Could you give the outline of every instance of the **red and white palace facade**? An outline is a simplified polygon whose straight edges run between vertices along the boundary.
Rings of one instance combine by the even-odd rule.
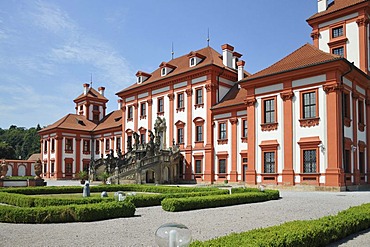
[[[327,0],[318,0],[318,12],[307,20],[312,29],[313,45],[306,44],[266,69],[251,75],[244,70],[245,63],[230,44],[223,45],[221,54],[212,48],[207,47],[161,63],[155,71],[149,72],[137,71],[137,82],[117,93],[119,99],[119,110],[106,114],[106,100],[103,87],[96,90],[84,83],[84,93],[74,100],[77,113],[68,115],[39,132],[42,137],[42,158],[44,162],[44,176],[59,179],[74,177],[77,172],[87,167],[91,160],[106,154],[110,149],[126,151],[126,143],[132,141],[133,132],[139,133],[142,141],[148,141],[148,130],[152,130],[157,116],[166,120],[167,128],[164,146],[169,148],[173,142],[179,144],[184,159],[183,164],[179,164],[180,180],[202,183],[228,182],[252,185],[265,184],[293,186],[298,185],[309,185],[342,188],[369,184],[370,174],[369,150],[370,134],[370,41],[369,34],[370,2],[366,0],[335,0],[329,4]]]

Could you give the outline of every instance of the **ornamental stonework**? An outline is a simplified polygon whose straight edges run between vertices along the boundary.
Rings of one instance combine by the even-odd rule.
[[[340,85],[336,83],[337,84],[323,85],[323,90],[324,90],[326,94],[332,93],[333,92],[342,90],[343,86]]]
[[[364,26],[365,26],[369,23],[369,19],[365,18],[360,18],[356,20],[356,22],[359,27]]]
[[[188,96],[192,96],[193,91],[191,90],[193,89],[186,89],[185,91],[187,95]]]
[[[308,119],[299,119],[300,125],[302,127],[313,127],[319,125],[319,122],[320,118],[312,118]]]
[[[294,93],[291,91],[288,91],[280,93],[280,95],[283,100],[283,101],[292,100],[293,96],[294,98]]]
[[[277,130],[278,126],[278,123],[263,123],[265,124],[261,124],[261,130],[264,131],[272,131]]]
[[[248,107],[254,106],[256,102],[256,99],[254,98],[248,98],[244,100],[244,102],[247,106]]]

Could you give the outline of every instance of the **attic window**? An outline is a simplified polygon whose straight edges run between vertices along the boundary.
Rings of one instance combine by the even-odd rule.
[[[117,122],[120,121],[122,118],[123,117],[118,117],[114,119],[116,123]]]
[[[137,82],[138,84],[142,83],[142,76],[138,76],[137,78]]]
[[[161,71],[161,76],[165,76],[166,74],[166,68],[162,68]]]
[[[84,120],[76,119],[78,124],[83,125],[81,126],[86,126],[84,122],[82,121]]]
[[[190,67],[192,67],[196,65],[196,59],[197,58],[193,57],[191,58],[190,59]]]

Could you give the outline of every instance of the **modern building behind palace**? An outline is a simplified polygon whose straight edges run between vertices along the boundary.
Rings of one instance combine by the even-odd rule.
[[[75,114],[69,114],[40,131],[42,139],[41,149],[44,166],[43,173],[46,178],[64,179],[73,178],[80,170],[87,169],[92,159],[98,159],[113,150],[125,153],[133,138],[133,133],[139,133],[141,143],[148,142],[149,133],[158,117],[166,121],[166,135],[161,145],[169,148],[175,142],[179,146],[184,159],[178,164],[179,180],[194,181],[198,183],[208,183],[229,181],[248,184],[301,185],[306,184],[319,186],[338,187],[364,185],[369,184],[370,168],[370,151],[367,145],[370,141],[370,54],[369,20],[370,16],[370,0],[335,0],[329,4],[327,0],[319,0],[317,12],[306,21],[312,28],[313,45],[306,44],[262,71],[250,74],[244,70],[245,60],[235,47],[228,44],[222,46],[220,52],[210,47],[195,50],[166,62],[158,62],[159,66],[155,71],[140,71],[136,73],[137,80],[129,87],[118,92],[118,110],[106,113],[108,99],[104,97],[104,86],[94,90],[89,84],[83,84],[83,93],[75,99]]]

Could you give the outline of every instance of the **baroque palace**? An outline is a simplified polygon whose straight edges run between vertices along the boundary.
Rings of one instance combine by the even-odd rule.
[[[84,92],[74,100],[76,106],[74,114],[69,114],[40,131],[43,168],[43,175],[47,178],[63,179],[74,178],[80,170],[86,170],[92,161],[113,151],[117,155],[118,150],[127,153],[138,135],[140,143],[147,143],[157,120],[165,121],[166,129],[161,134],[161,148],[172,147],[175,142],[183,157],[171,173],[177,177],[177,181],[204,183],[224,182],[239,183],[250,185],[265,184],[293,186],[298,185],[309,185],[341,188],[357,188],[361,185],[368,185],[370,177],[370,149],[367,145],[370,141],[370,47],[370,0],[318,0],[318,12],[306,20],[312,28],[313,45],[306,44],[274,64],[252,75],[245,71],[242,56],[229,44],[222,45],[221,54],[209,46],[162,63],[154,72],[137,71],[137,82],[117,93],[119,109],[109,113],[105,112],[108,99],[104,97],[104,86],[96,90],[88,84],[84,84]]]

